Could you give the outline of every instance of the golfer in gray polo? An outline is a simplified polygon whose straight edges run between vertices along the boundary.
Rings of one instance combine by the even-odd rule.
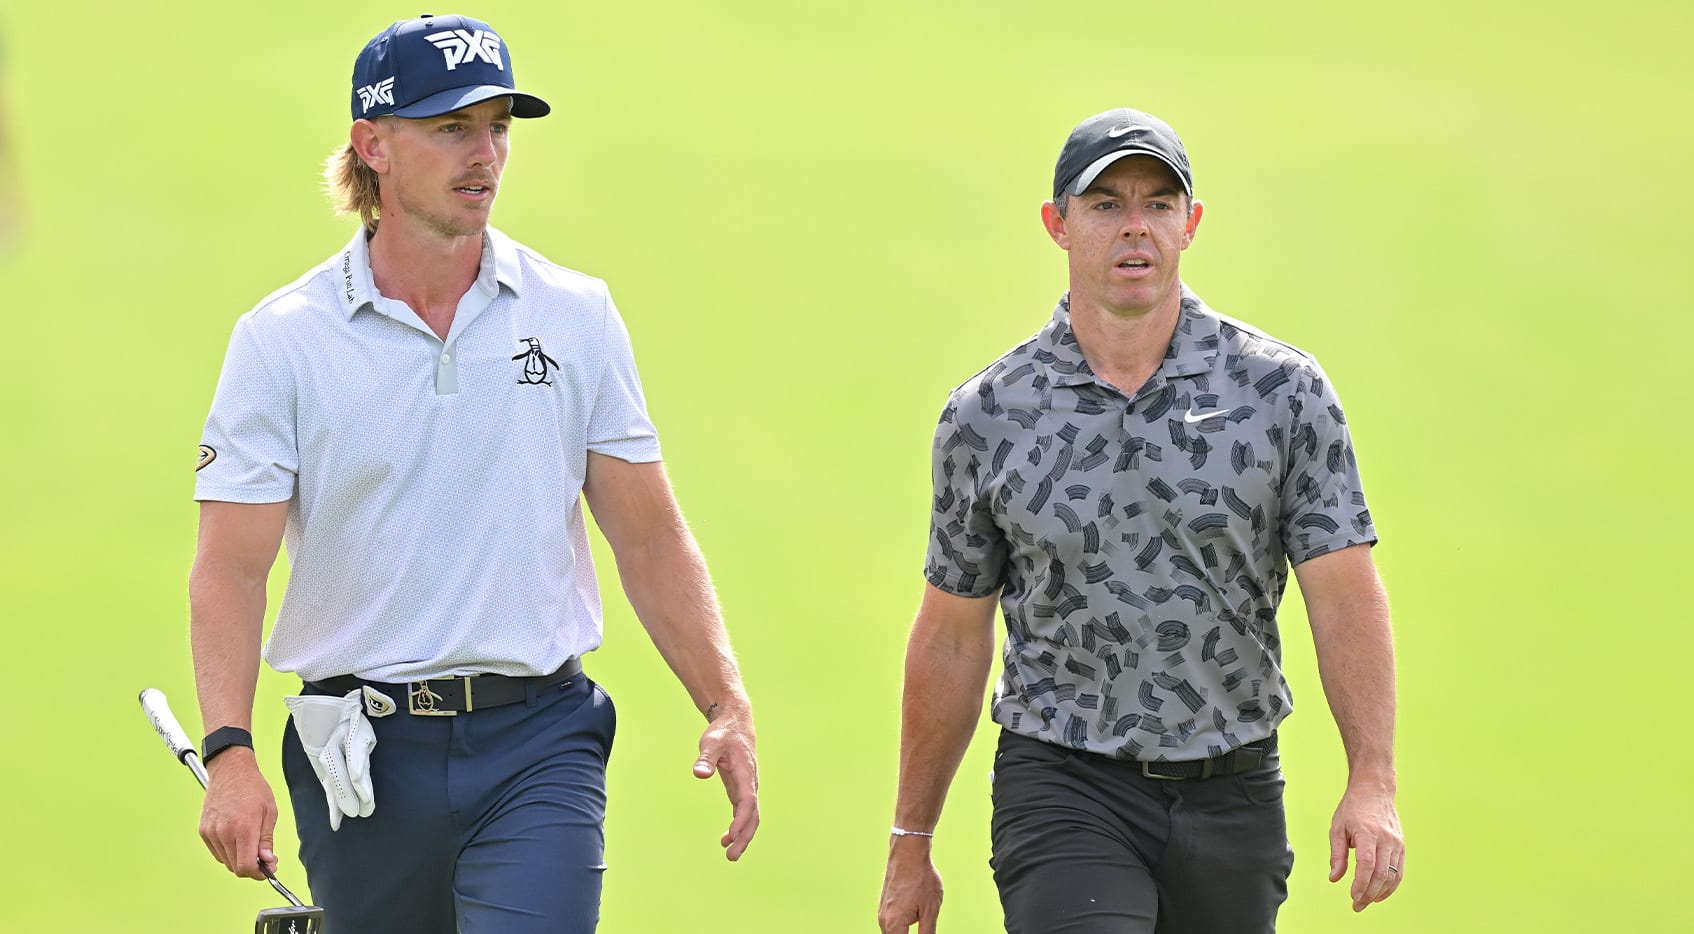
[[[929,851],[948,788],[973,733],[993,655],[995,606],[1004,612],[1005,634],[991,716],[1002,727],[994,768],[991,863],[1010,932],[1050,934],[1237,934],[1273,931],[1293,863],[1284,818],[1276,729],[1293,707],[1282,664],[1277,611],[1292,565],[1306,603],[1325,689],[1349,757],[1349,780],[1331,827],[1330,880],[1341,879],[1354,852],[1353,908],[1387,899],[1403,881],[1405,849],[1394,805],[1394,667],[1387,600],[1370,555],[1377,538],[1336,388],[1311,355],[1212,310],[1179,279],[1179,257],[1192,244],[1203,213],[1184,146],[1169,125],[1141,111],[1118,109],[1088,118],[1066,140],[1042,217],[1049,236],[1068,254],[1069,288],[1041,330],[955,390],[942,413],[932,452],[934,492],[924,598],[908,644],[898,801],[879,916],[882,931],[935,930],[943,890]]]

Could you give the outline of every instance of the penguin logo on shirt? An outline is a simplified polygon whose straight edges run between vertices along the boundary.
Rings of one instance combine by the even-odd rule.
[[[558,368],[558,363],[544,353],[537,338],[523,338],[528,348],[511,359],[523,361],[519,384],[553,385],[547,378],[549,367]]]

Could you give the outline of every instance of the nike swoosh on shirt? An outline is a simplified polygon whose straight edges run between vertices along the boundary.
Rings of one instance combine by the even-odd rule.
[[[1194,424],[1213,417],[1220,416],[1226,416],[1231,413],[1234,409],[1225,409],[1202,413],[1198,413],[1192,410],[1185,413],[1184,418],[1185,423]]]

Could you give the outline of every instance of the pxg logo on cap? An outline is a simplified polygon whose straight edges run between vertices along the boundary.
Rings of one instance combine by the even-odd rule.
[[[1073,130],[1060,153],[1055,169],[1053,198],[1057,200],[1063,194],[1079,196],[1114,162],[1132,155],[1147,155],[1160,159],[1176,174],[1189,198],[1193,197],[1192,174],[1184,146],[1174,130],[1157,117],[1130,108],[1119,108],[1095,115],[1083,121]]]
[[[502,38],[486,23],[463,16],[426,14],[418,18],[396,22],[372,39],[356,58],[353,74],[352,117],[358,119],[392,115],[409,118],[433,117],[503,95],[512,98],[512,116],[522,118],[544,117],[551,107],[540,98],[516,91],[509,52]]]

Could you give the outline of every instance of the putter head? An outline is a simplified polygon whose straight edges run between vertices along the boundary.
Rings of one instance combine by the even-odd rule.
[[[255,934],[324,934],[324,911],[321,907],[309,906],[296,907],[286,906],[282,907],[264,909],[258,913],[255,925]]]

